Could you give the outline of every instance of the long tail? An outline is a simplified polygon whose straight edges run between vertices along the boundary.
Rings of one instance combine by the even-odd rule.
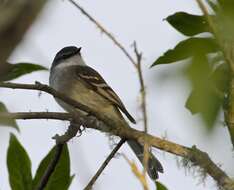
[[[148,170],[147,172],[151,179],[155,181],[158,177],[158,172],[163,173],[163,168],[161,164],[157,158],[151,153],[150,152],[150,157],[148,161]],[[142,145],[137,142],[132,140],[129,140],[127,141],[129,145],[136,155],[137,157],[141,162],[143,165],[144,150]]]
[[[161,164],[157,158],[151,153],[150,152],[148,163],[148,168],[147,172],[151,179],[155,181],[157,178],[158,180],[158,172],[163,173],[163,168]],[[136,155],[139,160],[142,164],[143,166],[144,150],[143,146],[136,141],[132,140],[127,140],[127,142],[128,144]],[[114,107],[113,118],[115,117],[115,118],[121,122],[123,122],[125,126],[130,128],[129,124],[126,121],[120,112],[116,107]]]

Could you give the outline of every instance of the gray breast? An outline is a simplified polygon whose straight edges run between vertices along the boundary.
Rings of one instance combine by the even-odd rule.
[[[72,69],[68,67],[69,68],[63,68],[55,67],[50,73],[49,81],[49,85],[56,90],[67,95],[67,96],[72,98],[74,99],[76,98],[72,97],[73,85],[75,84],[74,73]],[[58,104],[66,110],[66,111],[71,112],[74,108],[71,106],[56,98],[55,98]]]

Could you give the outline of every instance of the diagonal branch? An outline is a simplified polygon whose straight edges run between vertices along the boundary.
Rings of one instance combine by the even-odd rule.
[[[135,68],[137,65],[133,58],[132,57],[127,51],[121,43],[109,32],[93,17],[82,7],[76,2],[73,0],[67,0],[71,3],[78,9],[80,10],[82,14],[83,14],[93,23],[100,29],[102,33],[103,33],[114,42],[115,45],[121,49],[121,50],[130,61],[133,65]]]
[[[103,171],[107,165],[108,165],[111,160],[121,147],[126,141],[125,139],[121,139],[120,141],[112,151],[106,159],[98,170],[97,172],[90,181],[84,189],[85,190],[91,190],[93,186],[93,185],[96,181],[97,179]]]
[[[147,138],[147,143],[151,146],[184,158],[193,163],[193,165],[198,166],[206,173],[210,175],[217,183],[221,187],[226,190],[234,190],[234,181],[220,168],[212,161],[207,153],[200,150],[195,147],[190,148],[167,140],[159,138],[131,128],[125,128],[118,125],[114,122],[112,123],[111,127],[106,126],[103,122],[96,119],[91,116],[82,116],[78,117],[70,113],[42,112],[31,112],[29,113],[14,113],[0,114],[0,118],[6,116],[9,118],[18,119],[50,119],[71,120],[72,117],[76,122],[76,120],[84,126],[88,128],[96,129],[100,131],[107,132],[113,135],[115,135],[125,139],[130,139],[135,140],[143,144]],[[109,120],[106,117],[104,121]]]
[[[71,121],[74,116],[70,113],[54,112],[19,112],[11,113],[5,112],[7,113],[0,112],[0,120],[4,118],[9,119],[21,119],[25,120],[32,119],[49,119],[62,120],[66,120]]]
[[[212,161],[207,153],[200,150],[195,147],[195,146],[191,148],[163,139],[159,138],[131,128],[126,128],[115,126],[115,128],[110,128],[108,132],[112,134],[120,137],[123,138],[135,140],[142,144],[144,144],[144,143],[146,139],[149,146],[151,146],[162,150],[184,158],[193,163],[194,166],[199,166],[202,170],[204,173],[208,174],[216,181],[219,186],[226,190],[233,190],[234,188],[234,181],[220,168]],[[97,126],[96,129],[101,130],[103,129],[99,126]]]
[[[181,145],[172,142],[164,139],[159,138],[131,128],[125,126],[121,123],[115,121],[108,117],[90,110],[87,106],[83,106],[83,105],[71,99],[49,87],[40,83],[36,83],[35,85],[11,83],[0,83],[0,87],[11,88],[26,89],[37,90],[41,90],[53,95],[54,97],[59,98],[65,102],[73,106],[83,110],[89,113],[93,116],[81,116],[77,117],[76,112],[74,116],[73,114],[73,119],[87,128],[91,128],[110,133],[114,135],[118,136],[122,138],[135,140],[142,144],[147,140],[147,143],[151,146],[173,154],[179,156],[183,157],[191,161],[193,164],[198,166],[203,169],[205,173],[209,174],[217,183],[218,185],[222,187],[226,190],[233,190],[234,186],[234,181],[220,168],[210,159],[207,153],[203,152],[196,148],[191,148]],[[64,113],[62,113],[62,120],[66,119]],[[71,115],[66,115],[69,121],[71,119]],[[32,113],[30,113],[30,118],[32,118]],[[41,118],[43,118],[43,114],[41,112]],[[25,114],[22,120],[26,118]],[[48,119],[48,115],[44,118]],[[19,115],[16,114],[19,120]],[[48,114],[46,111],[44,114]],[[98,119],[92,117],[94,116]],[[56,116],[58,116],[58,112]],[[55,117],[51,118],[54,119]]]

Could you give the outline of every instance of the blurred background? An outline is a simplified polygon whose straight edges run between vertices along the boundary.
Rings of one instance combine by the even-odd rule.
[[[214,128],[213,133],[207,133],[199,117],[192,115],[184,106],[186,100],[191,89],[188,83],[184,78],[182,74],[185,63],[181,62],[169,66],[163,65],[149,69],[150,65],[166,50],[175,46],[175,44],[185,37],[176,32],[164,19],[168,16],[178,11],[185,11],[190,13],[201,14],[195,0],[187,0],[141,1],[127,0],[111,1],[105,0],[99,1],[84,0],[79,2],[82,6],[112,33],[126,48],[134,57],[132,45],[133,41],[137,42],[139,50],[143,52],[143,68],[146,85],[149,120],[149,130],[152,135],[163,137],[183,145],[190,146],[195,145],[202,150],[208,152],[214,162],[220,164],[229,175],[234,175],[234,170],[230,167],[233,159],[232,148],[226,128],[222,127]],[[130,62],[114,44],[104,35],[83,15],[68,1],[50,0],[20,44],[8,60],[14,63],[24,61],[40,64],[49,68],[56,53],[64,46],[74,45],[82,48],[82,54],[86,62],[92,67],[99,71],[106,80],[119,95],[130,112],[138,120],[138,124],[132,127],[142,130],[141,111],[139,107],[139,84],[136,72]],[[23,121],[19,119],[20,133],[10,128],[0,128],[0,147],[2,155],[0,157],[0,189],[5,190],[10,189],[6,164],[6,152],[9,140],[9,132],[15,133],[27,151],[32,161],[33,175],[41,160],[55,143],[51,138],[57,133],[62,134],[66,129],[68,123],[59,121],[45,120]],[[72,190],[81,189],[85,186],[109,153],[113,145],[108,136],[97,131],[88,129],[79,137],[72,139],[69,143],[69,147],[71,159],[71,171],[75,176],[70,188]],[[160,175],[159,180],[171,190],[178,189],[209,190],[217,188],[215,183],[209,176],[205,179],[193,168],[189,169],[183,168],[178,157],[154,149],[153,151],[162,163],[164,167],[165,173]],[[0,98],[7,106],[10,111],[63,111],[49,95],[32,91],[1,89]],[[142,188],[139,182],[135,177],[125,159],[121,156],[117,156],[110,163],[96,183],[93,189],[124,189],[133,190]],[[13,82],[26,83],[33,83],[37,81],[48,84],[49,72],[41,71],[18,78]],[[135,160],[141,169],[141,165],[126,144],[118,151],[125,154],[131,160]],[[223,126],[223,119],[221,115],[217,125]],[[149,179],[151,189],[155,188]]]

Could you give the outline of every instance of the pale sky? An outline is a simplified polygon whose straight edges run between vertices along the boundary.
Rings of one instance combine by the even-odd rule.
[[[188,146],[196,145],[201,149],[208,152],[213,160],[217,163],[222,164],[222,168],[230,175],[234,175],[232,167],[233,158],[232,149],[226,129],[222,125],[222,118],[218,123],[218,127],[211,136],[205,132],[198,116],[193,116],[183,107],[190,92],[189,84],[179,75],[172,72],[181,70],[183,64],[165,65],[149,69],[152,62],[166,50],[173,47],[180,40],[186,38],[177,32],[163,19],[178,11],[184,11],[192,13],[200,13],[194,0],[172,0],[157,1],[153,0],[145,1],[123,0],[116,1],[110,0],[98,0],[94,1],[88,0],[78,2],[110,31],[127,49],[131,53],[133,52],[131,45],[135,39],[139,48],[143,52],[144,58],[143,63],[145,80],[147,87],[147,96],[150,133],[157,136],[165,137],[172,141]],[[106,80],[119,95],[132,115],[139,119],[140,115],[139,102],[139,86],[136,72],[129,61],[115,45],[104,35],[83,15],[67,1],[51,0],[39,17],[37,21],[28,32],[20,46],[16,50],[9,60],[13,62],[27,61],[40,64],[49,67],[57,51],[68,45],[82,46],[82,54],[86,62],[101,73]],[[21,130],[20,134],[10,128],[1,128],[0,147],[1,151],[0,164],[0,190],[6,190],[10,189],[8,182],[6,163],[6,154],[9,138],[9,132],[15,132],[29,154],[32,161],[33,175],[41,160],[55,143],[51,138],[57,133],[61,134],[66,131],[67,122],[35,120],[33,121],[18,121]],[[88,130],[81,137],[75,138],[69,142],[71,160],[72,174],[76,175],[69,190],[81,189],[87,184],[111,150],[110,142],[105,134],[92,130]],[[216,189],[215,183],[209,176],[203,184],[197,174],[178,166],[178,161],[174,155],[164,153],[155,149],[154,152],[162,163],[164,167],[165,173],[160,175],[159,180],[167,186],[169,190],[209,190]],[[18,90],[11,90],[1,89],[0,99],[6,104],[10,111],[63,111],[50,96],[44,93],[39,97],[37,92]],[[123,157],[119,156],[113,159],[95,185],[93,189],[110,189],[114,190],[123,189],[134,190],[142,188],[139,182],[133,175],[128,164]],[[48,84],[48,72],[37,72],[17,79],[13,82],[32,83],[36,80]],[[140,169],[142,167],[126,144],[119,152],[126,154],[130,160],[136,160]],[[135,127],[139,129],[143,129],[141,121]],[[151,189],[155,189],[152,183],[149,179]]]

